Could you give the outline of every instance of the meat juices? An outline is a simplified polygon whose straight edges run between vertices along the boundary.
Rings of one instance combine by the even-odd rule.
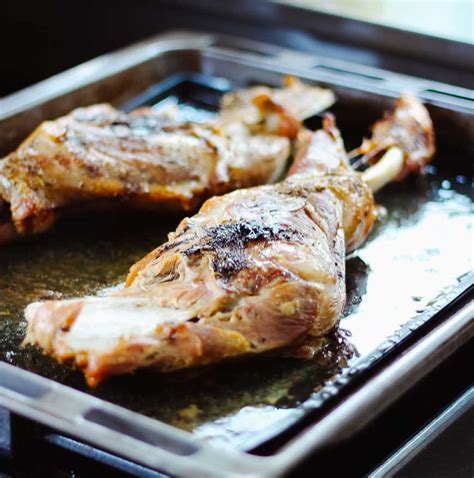
[[[195,216],[183,220],[167,242],[150,253],[130,269],[125,288],[106,297],[35,303],[27,307],[28,330],[25,343],[35,344],[62,362],[72,362],[83,369],[89,385],[94,386],[109,376],[131,372],[138,368],[153,367],[164,372],[218,362],[229,358],[285,349],[303,343],[306,338],[323,335],[337,325],[345,304],[345,254],[360,245],[367,235],[376,216],[371,183],[378,187],[400,176],[413,157],[419,157],[418,164],[429,162],[434,150],[432,134],[425,134],[428,126],[432,129],[428,114],[415,97],[409,97],[418,104],[408,111],[424,112],[421,118],[405,115],[412,134],[418,135],[417,149],[409,149],[403,141],[391,141],[380,163],[388,164],[389,175],[384,178],[386,169],[380,168],[375,176],[370,169],[362,174],[355,172],[349,165],[342,141],[332,116],[325,115],[322,129],[314,133],[300,131],[299,148],[287,179],[278,184],[239,190],[207,200]],[[394,128],[404,125],[394,121]]]

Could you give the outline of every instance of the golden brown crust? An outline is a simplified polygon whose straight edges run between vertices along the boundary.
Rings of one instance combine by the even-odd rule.
[[[153,251],[131,268],[125,288],[106,298],[87,299],[65,303],[51,302],[26,311],[30,326],[27,342],[37,343],[60,360],[71,360],[84,369],[89,385],[95,385],[108,376],[131,372],[140,367],[154,367],[164,372],[217,362],[233,357],[282,349],[299,343],[309,336],[321,336],[336,325],[345,304],[344,259],[346,243],[352,247],[360,242],[370,227],[373,202],[371,192],[349,168],[340,137],[332,120],[325,120],[326,129],[314,135],[310,158],[299,156],[297,167],[286,181],[276,185],[240,190],[206,201],[198,214],[182,221],[166,243]],[[94,337],[88,338],[92,327],[96,327]],[[62,328],[69,317],[75,318]]]
[[[57,120],[44,122],[26,138],[15,152],[0,160],[0,244],[21,236],[40,233],[51,227],[58,217],[82,210],[87,211],[108,202],[116,208],[179,212],[195,210],[207,197],[235,189],[274,182],[281,175],[290,152],[289,138],[293,137],[304,115],[316,112],[332,103],[334,95],[329,91],[295,82],[281,90],[259,87],[235,92],[224,97],[222,109],[215,120],[206,124],[178,123],[170,111],[158,112],[145,107],[127,114],[103,104],[80,108]],[[303,102],[305,93],[324,100],[309,109]],[[1,210],[6,207],[10,210],[7,218]],[[254,99],[264,93],[266,100]]]
[[[129,373],[138,368],[153,367],[164,372],[222,361],[231,357],[282,350],[302,343],[307,338],[319,337],[337,325],[345,304],[345,253],[354,249],[364,240],[374,222],[374,202],[370,187],[349,166],[340,135],[331,116],[325,116],[322,130],[315,133],[302,132],[299,143],[300,150],[286,180],[278,184],[240,190],[207,200],[195,216],[183,220],[168,241],[150,253],[131,268],[125,288],[105,298],[88,298],[70,301],[55,301],[31,305],[26,313],[29,324],[27,343],[36,343],[59,360],[69,360],[82,367],[90,385],[95,385],[110,375]],[[403,139],[409,132],[400,133],[399,113],[394,113],[374,127],[375,149],[403,142],[407,156],[407,167],[415,170],[420,166],[413,158],[425,160],[433,150],[414,141],[415,150]],[[421,119],[404,120],[404,125],[420,124]],[[388,138],[377,137],[384,129]]]
[[[236,332],[189,322],[167,330],[167,335],[156,342],[136,342],[124,341],[120,343],[106,354],[90,354],[84,362],[76,361],[77,365],[82,367],[86,376],[88,385],[94,387],[108,377],[133,372],[139,363],[143,367],[151,366],[162,372],[169,372],[185,368],[206,365],[249,352],[249,344],[242,336]]]
[[[396,101],[393,108],[385,114],[383,119],[376,122],[372,127],[372,138],[364,140],[363,144],[358,148],[349,154],[353,156],[363,154],[362,162],[371,164],[377,161],[382,153],[394,146],[401,148],[404,154],[405,165],[398,178],[399,181],[404,179],[410,173],[417,173],[433,158],[435,151],[435,136],[432,122],[427,110],[420,100],[410,93],[403,93]]]

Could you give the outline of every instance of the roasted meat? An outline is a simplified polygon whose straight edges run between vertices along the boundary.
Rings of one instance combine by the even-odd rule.
[[[396,100],[394,108],[386,113],[383,119],[376,122],[372,127],[372,137],[364,140],[361,146],[350,153],[351,157],[361,155],[357,162],[364,164],[375,164],[381,156],[389,150],[398,150],[396,154],[400,156],[399,161],[403,162],[403,167],[393,179],[398,181],[403,180],[409,173],[418,173],[423,166],[431,159],[435,151],[435,143],[433,127],[430,117],[426,109],[412,93],[404,93]]]
[[[168,241],[150,253],[131,268],[124,288],[108,296],[34,303],[25,310],[28,324],[26,343],[35,344],[62,362],[73,362],[84,370],[88,383],[93,386],[108,376],[132,372],[137,368],[154,367],[164,372],[217,362],[228,358],[296,347],[309,337],[320,336],[336,326],[345,305],[345,254],[354,249],[364,240],[375,218],[371,181],[379,185],[394,178],[374,178],[370,168],[363,174],[356,173],[349,165],[340,135],[331,116],[326,115],[322,129],[314,133],[302,130],[298,141],[299,149],[286,180],[278,184],[239,190],[207,200],[197,215],[183,220]],[[406,165],[398,163],[399,154],[395,153],[381,159],[388,167],[394,161],[400,173]],[[418,128],[411,133],[419,136],[419,148],[429,147],[422,129]],[[406,162],[419,151],[402,151]]]
[[[200,205],[207,197],[239,188],[274,182],[282,173],[290,152],[290,141],[299,129],[301,120],[330,106],[334,100],[331,91],[303,84],[296,80],[287,80],[287,85],[282,90],[260,87],[234,92],[224,97],[222,107],[215,121],[204,124],[179,124],[169,111],[159,112],[144,107],[127,114],[105,104],[81,108],[57,120],[44,122],[10,155],[0,160],[0,244],[21,236],[39,233],[49,229],[60,215],[101,209],[134,208],[161,211],[190,211]],[[308,96],[313,103],[309,109],[306,103]]]

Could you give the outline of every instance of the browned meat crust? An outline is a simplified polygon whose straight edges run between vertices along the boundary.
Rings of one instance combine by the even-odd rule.
[[[124,207],[171,212],[193,211],[208,197],[235,189],[274,182],[282,173],[290,152],[289,138],[293,138],[308,110],[299,106],[303,93],[320,99],[310,113],[317,112],[333,103],[333,96],[330,91],[293,82],[281,90],[261,87],[236,92],[224,98],[222,110],[215,121],[207,124],[178,124],[169,112],[157,112],[149,108],[141,108],[127,115],[106,104],[80,108],[57,120],[44,122],[10,155],[0,160],[0,244],[16,237],[39,233],[49,229],[60,215],[74,211]]]
[[[361,146],[352,152],[350,156],[362,154],[361,162],[373,164],[383,152],[394,146],[400,147],[405,155],[405,166],[399,176],[398,180],[403,180],[409,173],[418,173],[422,167],[432,158],[435,152],[435,140],[432,122],[427,110],[413,94],[403,93],[396,101],[394,106],[384,117],[372,126],[372,138],[364,140]]]
[[[38,233],[49,228],[63,210],[74,205],[100,205],[106,199],[118,205],[123,203],[144,209],[189,210],[194,208],[208,195],[236,187],[264,183],[273,179],[281,172],[289,153],[289,144],[287,138],[270,135],[253,136],[249,141],[239,141],[234,137],[228,137],[210,125],[169,124],[151,110],[143,110],[127,116],[107,105],[97,105],[92,107],[76,110],[68,116],[52,122],[43,123],[15,152],[0,161],[0,197],[9,205],[12,223],[19,235]]]
[[[278,185],[241,190],[208,200],[197,215],[183,221],[167,242],[132,267],[124,290],[109,298],[66,302],[52,302],[29,309],[30,326],[27,341],[40,343],[43,348],[62,360],[72,359],[84,368],[89,383],[94,384],[111,374],[132,370],[138,367],[153,365],[165,371],[219,361],[226,357],[267,351],[296,343],[309,335],[320,335],[334,327],[343,309],[345,300],[344,269],[345,243],[355,245],[363,239],[373,220],[373,202],[371,192],[348,167],[341,139],[332,119],[325,120],[325,129],[314,134],[312,153],[329,146],[330,152],[321,159],[318,154],[299,156],[293,168],[295,173]],[[148,300],[146,307],[155,307],[157,321],[150,335],[124,338],[100,350],[78,350],[73,343],[75,327],[101,299],[115,310],[129,300],[133,310],[129,319],[140,313],[141,301]],[[169,320],[160,320],[159,316],[162,310],[182,312],[184,319],[176,319],[172,312]]]
[[[154,367],[164,372],[221,361],[227,358],[284,349],[299,344],[307,338],[320,336],[337,325],[345,303],[345,254],[359,245],[367,235],[374,220],[374,204],[371,190],[361,175],[350,169],[340,135],[331,116],[325,116],[322,129],[314,133],[304,132],[299,139],[300,149],[287,179],[281,183],[240,190],[207,200],[197,214],[183,220],[167,242],[150,253],[130,269],[125,288],[107,297],[36,303],[27,307],[28,330],[25,342],[37,345],[60,361],[73,362],[83,369],[89,385],[94,385],[111,375],[129,372],[142,367]]]

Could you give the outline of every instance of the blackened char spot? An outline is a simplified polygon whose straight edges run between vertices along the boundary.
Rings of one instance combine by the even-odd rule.
[[[245,249],[248,243],[256,241],[275,241],[280,240],[284,241],[297,239],[300,236],[297,230],[278,224],[263,224],[257,221],[243,221],[235,223],[226,223],[213,227],[207,228],[204,236],[202,240],[199,244],[194,244],[182,253],[189,255],[198,254],[206,251],[214,253],[212,264],[213,269],[224,278],[229,278],[246,267],[247,254]]]
[[[189,229],[189,226],[185,230],[181,231],[181,233],[172,240],[169,241],[160,246],[158,250],[160,254],[172,249],[180,246],[185,243],[190,241],[196,239],[197,235],[195,233],[185,234]]]

